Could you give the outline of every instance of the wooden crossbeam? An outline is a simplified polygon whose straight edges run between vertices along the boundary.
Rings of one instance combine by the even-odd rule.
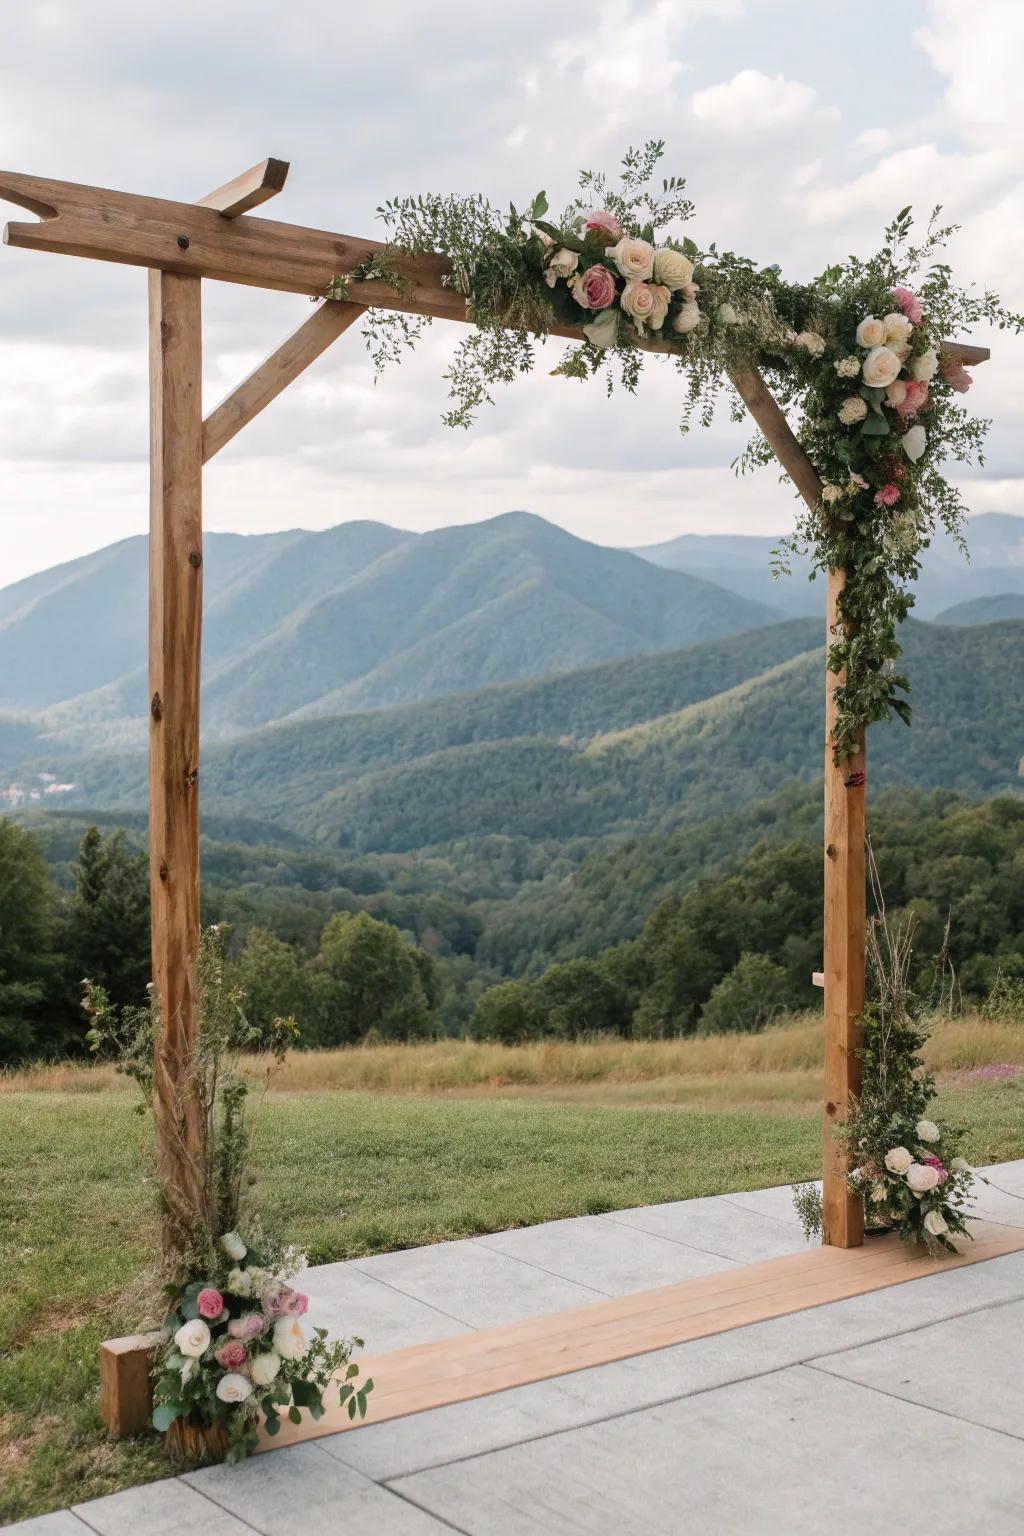
[[[226,218],[233,219],[270,199],[283,189],[289,170],[289,162],[273,158],[268,158],[197,201],[197,206],[214,209]]]
[[[283,344],[267,358],[210,413],[203,425],[203,463],[207,462],[250,421],[272,401],[364,313],[363,307],[355,304],[328,300],[321,304]]]

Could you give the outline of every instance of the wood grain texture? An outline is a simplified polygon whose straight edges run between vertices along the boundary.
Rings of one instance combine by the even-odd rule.
[[[328,300],[323,302],[283,344],[265,360],[213,410],[203,425],[203,462],[207,462],[292,382],[365,312],[362,307],[349,303]]]
[[[149,839],[151,876],[153,981],[161,1006],[161,1028],[154,1061],[154,1116],[159,1174],[172,1219],[165,1223],[165,1239],[172,1243],[175,1222],[204,1207],[204,1129],[190,1078],[195,1025],[194,966],[199,940],[199,702],[202,605],[202,452],[200,279],[155,271],[150,276],[150,353],[151,431],[149,668],[150,716],[149,771]]]
[[[797,1254],[553,1314],[482,1330],[359,1360],[362,1373],[375,1381],[367,1423],[375,1423],[467,1400],[687,1342],[866,1293],[1024,1249],[1024,1229],[975,1222],[975,1242],[965,1242],[959,1255],[934,1259],[893,1235],[874,1239],[861,1248],[815,1247]],[[284,1419],[276,1437],[261,1436],[260,1451],[358,1428],[330,1392],[325,1416],[316,1424],[305,1416],[297,1427]]]
[[[863,731],[857,751],[839,766],[833,760],[831,732],[836,718],[835,693],[844,678],[825,667],[824,814],[824,963],[825,1098],[823,1186],[824,1242],[846,1248],[863,1242],[863,1202],[850,1193],[846,1183],[847,1154],[835,1135],[835,1127],[847,1120],[851,1099],[860,1091],[861,1065],[857,1053],[861,1043],[860,1019],[865,999],[866,905],[866,746]],[[836,637],[839,622],[837,604],[845,583],[845,573],[836,570],[828,575],[827,644]]]
[[[289,169],[289,162],[273,158],[269,157],[197,201],[197,206],[213,208],[226,218],[235,218],[275,196],[283,189]]]
[[[105,1341],[100,1347],[100,1414],[111,1434],[118,1438],[141,1434],[148,1426],[152,1410],[152,1382],[150,1374],[155,1349],[163,1336],[158,1332]]]

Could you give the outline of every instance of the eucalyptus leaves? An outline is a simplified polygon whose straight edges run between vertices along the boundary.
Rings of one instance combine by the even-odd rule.
[[[907,680],[896,672],[898,623],[909,613],[920,554],[939,524],[959,538],[966,510],[959,491],[943,475],[944,464],[980,462],[987,421],[971,417],[958,400],[970,379],[957,359],[941,351],[942,338],[963,336],[981,321],[1020,332],[1024,319],[1004,310],[995,294],[958,287],[940,254],[954,227],[938,227],[936,208],[921,244],[913,245],[910,209],[904,209],[887,229],[882,250],[866,261],[852,256],[807,283],[786,282],[775,264],[765,266],[674,233],[694,212],[678,176],[651,187],[664,144],[655,140],[625,156],[617,188],[598,172],[581,173],[577,198],[552,222],[543,192],[524,211],[499,212],[480,195],[394,199],[379,209],[394,253],[442,252],[451,263],[447,284],[464,296],[473,328],[458,344],[447,378],[453,403],[446,424],[467,427],[493,387],[533,370],[537,339],[569,326],[585,335],[553,371],[580,380],[602,372],[611,390],[614,364],[624,387],[635,390],[647,348],[669,353],[686,379],[682,425],[709,424],[723,395],[737,421],[745,414],[732,376],[753,366],[763,371],[827,490],[819,505],[799,511],[795,534],[782,544],[780,568],[791,551],[810,549],[820,570],[843,569],[848,573],[828,665],[846,676],[836,695],[835,756],[849,757],[866,725],[895,713],[908,721]],[[428,321],[372,310],[365,335],[377,368],[397,359]],[[775,460],[770,446],[759,434],[734,464],[737,473]],[[335,296],[358,298],[359,271],[331,286]],[[387,257],[375,263],[375,276],[386,274]]]

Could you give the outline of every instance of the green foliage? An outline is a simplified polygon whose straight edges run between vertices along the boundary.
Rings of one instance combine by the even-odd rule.
[[[824,1225],[824,1217],[822,1193],[816,1184],[794,1184],[792,1193],[793,1205],[807,1242],[821,1235]]]
[[[41,1050],[63,1043],[48,1026],[44,1004],[57,967],[53,948],[53,909],[47,870],[37,838],[22,828],[0,817],[0,1064],[16,1062]]]
[[[731,1032],[748,1032],[761,1030],[785,1010],[790,991],[786,971],[764,954],[743,952],[731,971],[716,984],[702,1010],[700,1021],[700,1034],[715,1034]]]
[[[321,938],[319,961],[326,984],[323,989],[324,1009],[318,1043],[326,1045],[348,1043],[374,1035],[383,1039],[406,1039],[428,1033],[431,1021],[428,993],[437,996],[432,958],[422,951],[420,960],[392,925],[378,922],[364,913],[335,915],[328,923]]]
[[[540,1037],[545,1032],[546,1016],[542,1001],[537,994],[537,989],[522,981],[507,981],[488,990],[480,997],[469,1024],[468,1033],[472,1038],[492,1040],[509,1046]]]

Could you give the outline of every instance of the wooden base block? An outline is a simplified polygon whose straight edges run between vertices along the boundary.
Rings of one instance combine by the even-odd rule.
[[[101,1415],[111,1434],[118,1438],[141,1434],[149,1426],[152,1410],[152,1390],[151,1371],[156,1347],[163,1337],[157,1332],[109,1340],[100,1345],[100,1405]]]

